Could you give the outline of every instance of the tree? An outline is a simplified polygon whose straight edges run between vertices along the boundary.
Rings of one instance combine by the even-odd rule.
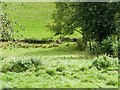
[[[19,34],[19,31],[20,30],[24,30],[25,30],[23,26],[16,21],[18,20],[14,20],[14,19],[9,17],[9,15],[7,11],[7,7],[8,3],[2,2],[0,2],[0,29],[1,39],[7,41],[15,41],[18,36],[19,38],[24,36],[22,35],[24,34]],[[19,28],[20,29],[18,30],[14,30],[16,29],[13,27],[18,26]],[[24,5],[23,3],[22,5]]]
[[[87,45],[88,40],[91,48],[91,41],[95,41],[99,43],[101,43],[103,39],[104,39],[108,36],[113,35],[111,34],[116,34],[116,22],[115,17],[116,13],[120,13],[119,11],[120,5],[119,3],[111,3],[107,2],[101,3],[90,2],[92,3],[84,2],[80,2],[74,3],[76,2],[71,3],[69,2],[66,2],[62,3],[56,3],[56,10],[54,14],[53,15],[53,20],[54,20],[50,27],[50,29],[54,31],[55,33],[55,35],[62,34],[64,35],[69,34],[69,35],[74,33],[75,30],[81,34],[82,34],[85,45]]]
[[[13,31],[12,24],[11,20],[8,18],[8,15],[6,10],[7,4],[3,2],[0,2],[0,7],[1,11],[0,16],[0,22],[1,26],[0,24],[0,29],[1,33],[0,31],[1,35],[1,38],[4,40],[8,40],[8,41],[12,39],[13,35]]]
[[[68,3],[63,2],[65,3],[63,3],[59,2],[61,3],[56,3],[56,9],[53,15],[52,19],[54,20],[51,26],[50,25],[50,29],[54,31],[55,33],[55,35],[64,34],[62,35],[71,34],[73,33],[74,25],[72,25],[74,21],[74,19],[72,17],[74,16],[74,12],[73,7],[69,6],[72,4]]]

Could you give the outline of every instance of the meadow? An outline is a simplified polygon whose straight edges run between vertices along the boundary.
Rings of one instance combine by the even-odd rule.
[[[116,58],[109,57],[105,55],[103,55],[96,57],[96,56],[89,53],[89,50],[84,51],[80,50],[80,49],[76,43],[77,42],[64,42],[54,47],[50,47],[51,44],[52,46],[55,42],[48,44],[38,44],[20,43],[11,44],[11,42],[0,42],[0,89],[3,88],[118,88],[118,59]],[[28,38],[39,39],[46,38],[50,38],[57,39],[58,37],[53,35],[55,34],[47,28],[45,25],[51,21],[50,17],[55,7],[54,3],[8,3],[7,6],[7,10],[9,14],[9,17],[14,19],[18,21],[18,23],[26,30],[21,30],[19,26],[14,26],[14,30],[19,30],[19,33],[23,34],[22,40],[23,39]],[[67,37],[75,37],[79,38],[82,36],[76,32],[75,33],[75,34]],[[40,45],[40,48],[35,46]]]
[[[116,59],[110,58],[105,58],[111,62],[111,66],[104,68],[100,70],[95,66],[92,66],[94,61],[96,60],[87,56],[86,58],[85,53],[84,54],[79,52],[81,55],[77,55],[73,53],[69,55],[69,51],[67,52],[62,51],[58,53],[58,51],[55,52],[57,53],[56,55],[51,51],[47,50],[47,53],[44,54],[44,51],[45,50],[31,49],[14,49],[3,55],[2,56],[0,62],[3,65],[1,66],[0,64],[1,75],[0,80],[2,84],[0,84],[0,87],[3,88],[49,88],[74,88],[117,88],[118,86],[118,71],[117,73],[118,67],[115,65],[114,67],[114,62],[112,61],[117,61],[117,57]],[[35,52],[36,53],[38,51],[42,52],[42,53],[34,54],[34,50]],[[48,54],[48,52],[53,54],[55,55]],[[9,50],[3,50],[4,52]],[[19,53],[18,52],[19,52],[23,52],[21,54]],[[44,55],[39,55],[39,54],[43,54]],[[14,52],[17,52],[17,53],[17,56],[16,53]],[[104,57],[101,58],[104,59]],[[68,53],[67,55],[65,54]],[[8,55],[10,56],[5,56]],[[104,63],[106,62],[101,62]]]
[[[16,32],[18,30],[20,35],[21,34],[24,36],[21,38],[32,38],[36,39],[47,38],[57,38],[55,37],[54,37],[54,33],[47,28],[47,24],[51,23],[52,19],[51,21],[52,14],[55,9],[55,4],[53,3],[31,2],[30,4],[29,2],[23,3],[19,3],[13,2],[15,3],[9,3],[7,6],[7,10],[10,18],[11,18],[16,21],[19,25],[15,25],[13,26]],[[79,35],[76,31],[74,35],[71,35],[71,37],[75,37],[73,36],[79,37]]]

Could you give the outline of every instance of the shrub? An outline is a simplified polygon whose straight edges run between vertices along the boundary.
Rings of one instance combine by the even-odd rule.
[[[41,44],[48,44],[52,42],[53,42],[55,41],[51,38],[44,38],[40,39],[28,38],[24,38],[26,39],[22,40],[23,42],[27,43],[36,44],[34,43]]]
[[[109,37],[108,37],[101,42],[102,46],[101,45],[101,49],[104,53],[113,54],[115,56],[119,55],[118,54],[118,41],[116,37],[111,36]]]
[[[91,54],[98,55],[102,53],[103,53],[101,49],[101,45],[96,43],[95,41],[92,45],[91,52],[90,50]]]
[[[91,53],[95,55],[103,54],[107,53],[105,54],[113,55],[114,57],[118,56],[118,42],[117,37],[113,36],[110,36],[108,37],[102,41],[102,42],[98,44],[99,43],[93,43],[92,46]]]
[[[7,71],[13,72],[17,72],[17,73],[26,71],[27,70],[33,70],[31,69],[36,68],[41,65],[42,65],[42,63],[39,58],[23,57],[25,58],[15,58],[10,61],[11,62],[5,63],[6,64],[2,65],[2,67],[1,71],[4,72],[9,72]]]
[[[101,55],[103,56],[99,56],[98,58],[95,58],[92,64],[92,66],[94,66],[99,70],[109,67],[113,67],[113,66],[117,67],[118,65],[118,59],[116,58],[111,58],[105,55]]]

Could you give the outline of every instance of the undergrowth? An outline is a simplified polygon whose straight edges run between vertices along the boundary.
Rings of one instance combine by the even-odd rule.
[[[98,58],[95,58],[92,64],[92,66],[94,66],[99,70],[110,67],[118,67],[118,58],[112,58],[105,55],[101,55],[103,56],[99,56]]]
[[[1,71],[2,76],[0,79],[2,81],[2,85],[1,83],[0,88],[7,87],[16,88],[14,87],[21,88],[45,88],[49,87],[58,88],[62,88],[60,87],[67,88],[73,87],[78,88],[91,88],[95,87],[97,88],[101,87],[114,88],[118,87],[118,71],[117,73],[118,68],[117,59],[111,58],[105,55],[99,57],[92,60],[77,59],[57,58],[50,58],[32,57],[26,56],[18,58],[11,58],[11,60],[7,62],[4,60],[3,59],[4,63],[2,66],[2,73]]]
[[[12,60],[2,65],[2,67],[1,71],[4,72],[9,72],[7,71],[14,72],[18,72],[16,73],[27,71],[25,70],[30,70],[36,68],[41,65],[42,65],[42,63],[40,59],[41,58],[24,57],[20,58],[12,58]]]

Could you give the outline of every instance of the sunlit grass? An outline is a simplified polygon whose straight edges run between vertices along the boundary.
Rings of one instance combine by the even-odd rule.
[[[17,25],[14,26],[15,31],[18,30],[24,37],[21,38],[34,38],[38,39],[45,38],[56,38],[58,37],[53,37],[54,35],[55,34],[46,27],[46,26],[50,21],[51,23],[51,18],[49,17],[52,17],[52,14],[55,9],[55,5],[54,3],[50,3],[46,2],[47,3],[36,2],[28,3],[30,2],[25,3],[24,2],[22,6],[22,3],[11,2],[13,3],[8,3],[7,8],[8,13],[10,18],[13,19],[19,23],[25,30],[23,30]],[[82,36],[78,33],[76,32],[70,37],[80,37]]]
[[[35,58],[40,58],[40,61],[42,61],[43,65],[42,67],[29,71],[18,73],[13,72],[1,73],[2,77],[0,79],[2,81],[2,85],[1,83],[0,87],[7,87],[16,88],[14,87],[21,88],[58,88],[104,88],[117,88],[118,86],[117,82],[118,78],[118,72],[116,71],[108,71],[104,72],[101,70],[96,70],[98,69],[94,67],[90,69],[89,70],[89,66],[92,64],[93,60],[87,60],[87,61],[84,59],[73,59],[65,58],[67,59],[53,58],[45,58],[37,57]],[[28,58],[27,56],[26,58]]]
[[[24,36],[24,38],[38,38],[36,39],[44,38],[48,38],[53,37],[53,33],[46,27],[47,23],[51,20],[50,18],[55,6],[54,3],[40,3],[36,2],[38,3],[32,2],[33,3],[26,2],[28,3],[23,3],[23,6],[22,3],[11,2],[13,3],[8,3],[7,7],[8,9],[7,8],[9,16],[9,17],[13,19],[23,26],[24,29],[25,27],[25,31],[22,31],[20,27],[19,29],[19,26],[15,26],[15,28],[14,26],[15,30],[19,30],[19,33],[22,33]]]

